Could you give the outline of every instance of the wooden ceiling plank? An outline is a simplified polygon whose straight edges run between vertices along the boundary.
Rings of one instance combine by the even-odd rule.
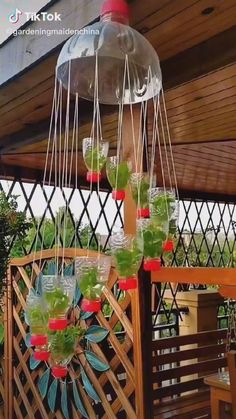
[[[235,25],[236,6],[234,0],[219,3],[219,1],[215,0],[215,2],[209,2],[216,10],[208,16],[202,15],[200,10],[199,15],[190,15],[191,17],[180,28],[177,34],[173,38],[157,37],[156,42],[152,41],[160,55],[161,59],[167,59],[172,56],[196,45]],[[186,37],[186,31],[187,31],[190,36]],[[203,0],[202,4],[207,3]]]

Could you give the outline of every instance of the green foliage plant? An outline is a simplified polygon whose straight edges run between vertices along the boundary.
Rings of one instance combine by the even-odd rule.
[[[149,177],[145,176],[140,179],[134,180],[131,184],[131,189],[133,198],[137,206],[141,208],[148,208],[149,206],[149,194],[148,192],[150,187],[148,178]]]
[[[132,249],[121,248],[114,251],[114,254],[116,265],[117,270],[119,277],[123,278],[127,278],[136,275],[138,271],[141,264],[143,253],[141,248],[138,244],[137,240],[135,240]]]
[[[81,292],[86,299],[90,300],[94,300],[98,299],[101,296],[104,286],[100,281],[99,283],[99,272],[98,268],[94,267],[92,267],[85,270],[84,271],[81,275],[79,287],[80,287]]]
[[[127,186],[131,174],[130,169],[128,162],[125,161],[118,163],[112,161],[111,159],[107,161],[106,169],[107,173],[107,177],[110,184],[113,189],[118,190],[124,190]]]
[[[63,330],[62,331],[50,332],[49,341],[49,348],[52,355],[53,361],[58,364],[62,363],[68,363],[75,354],[76,346],[80,338],[84,336],[86,331],[82,328],[77,325],[75,326],[70,326]]]
[[[36,305],[34,306],[30,306],[27,310],[27,316],[30,326],[31,334],[40,335],[46,334],[45,333],[47,328],[48,318],[48,314],[43,305]]]
[[[65,315],[66,312],[70,305],[70,301],[68,296],[60,289],[62,288],[55,288],[55,290],[49,292],[45,292],[44,295],[45,301],[47,305],[48,309],[49,317],[52,318],[59,318]]]
[[[84,160],[87,167],[91,172],[95,172],[100,173],[106,162],[107,158],[107,157],[103,155],[102,148],[98,146],[93,148],[88,148],[85,152],[84,156]]]
[[[167,222],[170,220],[174,213],[175,209],[175,199],[174,195],[166,193],[163,192],[163,194],[159,194],[152,198],[151,201],[151,212],[152,216],[161,222]]]
[[[6,273],[10,255],[10,249],[13,238],[17,237],[18,239],[23,241],[25,237],[27,231],[31,225],[26,219],[26,213],[18,211],[17,196],[13,196],[7,197],[4,191],[1,191],[0,194],[0,301],[2,297],[5,290],[6,282]]]
[[[144,258],[158,258],[161,256],[163,243],[166,240],[167,236],[166,232],[162,229],[160,225],[157,224],[152,220],[147,223],[147,224],[143,226],[142,230],[143,244],[143,252]]]

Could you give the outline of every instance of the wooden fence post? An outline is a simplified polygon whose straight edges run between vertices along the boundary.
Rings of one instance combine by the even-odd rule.
[[[131,292],[132,319],[134,338],[133,348],[134,360],[135,382],[135,394],[136,414],[138,419],[150,419],[153,417],[152,412],[152,405],[153,401],[152,394],[152,349],[151,345],[152,341],[152,326],[151,303],[151,278],[149,273],[145,273],[141,267],[139,274],[139,279],[137,289]],[[123,121],[123,134],[124,154],[125,158],[130,160],[134,163],[134,142],[132,136],[135,135],[135,143],[137,144],[139,139],[143,137],[140,134],[140,108],[133,108],[134,122],[134,132],[132,131],[131,120],[129,109],[125,109]],[[130,190],[127,190],[124,206],[124,229],[127,234],[136,234],[136,207],[131,196]]]

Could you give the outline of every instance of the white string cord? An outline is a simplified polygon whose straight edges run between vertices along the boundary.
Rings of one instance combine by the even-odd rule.
[[[63,166],[64,180],[64,185],[62,183],[62,189],[64,187],[64,195],[66,199],[66,207],[64,215],[63,226],[63,240],[62,263],[62,267],[64,267],[65,257],[66,234],[67,221],[68,211],[68,199],[66,196],[65,190],[68,186],[68,156],[69,146],[70,124],[70,102],[71,80],[71,59],[69,62],[68,74],[67,99],[66,117],[65,128],[65,136],[64,140],[65,144],[64,151],[64,155],[63,164],[66,164]],[[63,268],[62,270],[62,276],[63,274]],[[59,220],[60,224],[61,220]]]
[[[177,178],[174,160],[173,154],[173,150],[171,140],[170,132],[167,114],[166,105],[165,100],[164,91],[162,88],[161,92],[163,104],[165,118],[166,124],[167,136],[169,145],[171,160],[172,167],[174,179],[174,182],[176,191],[176,195],[178,202],[179,200],[179,196],[178,187]]]

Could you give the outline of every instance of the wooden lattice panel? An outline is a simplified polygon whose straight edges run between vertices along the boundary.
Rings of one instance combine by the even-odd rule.
[[[91,319],[81,321],[83,327],[88,327],[92,324],[98,324],[109,330],[108,338],[100,344],[91,343],[91,350],[102,360],[110,364],[110,368],[107,372],[98,373],[92,369],[84,355],[79,358],[102,403],[96,403],[87,395],[78,379],[77,384],[87,412],[90,419],[101,418],[114,418],[121,417],[136,418],[135,397],[135,373],[133,351],[133,343],[134,339],[131,312],[131,294],[127,293],[122,300],[118,301],[113,291],[117,278],[116,272],[112,268],[108,283],[103,296],[103,306],[108,303],[112,309],[112,313],[108,318],[101,311]],[[29,290],[33,285],[44,264],[55,256],[55,250],[49,250],[35,256],[31,255],[21,259],[14,259],[10,265],[9,274],[9,283],[6,303],[7,313],[7,341],[5,350],[8,354],[5,358],[6,382],[10,384],[4,388],[0,383],[0,392],[7,395],[5,403],[5,416],[10,419],[16,416],[18,419],[33,418],[37,419],[56,418],[60,419],[64,417],[60,409],[53,415],[50,411],[46,399],[42,400],[37,385],[38,380],[47,367],[43,365],[32,372],[29,365],[29,360],[34,350],[26,347],[25,340],[28,328],[24,320],[25,301]],[[71,262],[75,256],[85,256],[85,250],[66,249],[65,254],[66,261]],[[69,390],[67,395],[70,400],[72,419],[80,418],[81,414],[77,411]],[[118,323],[122,325],[123,335],[121,341],[114,330]],[[76,374],[70,366],[69,373],[69,378],[74,379]]]

